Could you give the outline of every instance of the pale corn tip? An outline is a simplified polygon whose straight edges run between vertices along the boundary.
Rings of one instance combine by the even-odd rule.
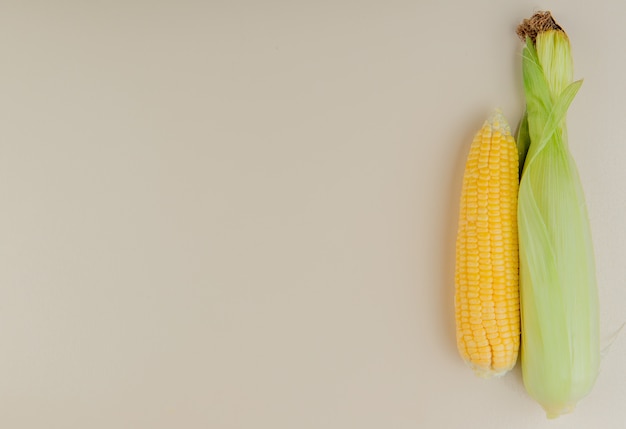
[[[511,134],[510,126],[505,118],[501,109],[497,108],[498,109],[494,109],[484,124],[485,125],[489,126],[492,130],[497,131],[504,135]]]

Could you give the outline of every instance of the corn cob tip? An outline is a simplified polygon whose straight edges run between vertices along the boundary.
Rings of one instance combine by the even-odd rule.
[[[533,44],[536,42],[536,38],[538,34],[549,30],[563,31],[562,27],[557,24],[549,11],[539,11],[533,15],[530,19],[524,19],[518,27],[516,32],[520,39],[525,43],[527,36],[532,40]]]
[[[515,365],[516,359],[511,366],[506,368],[497,370],[490,367],[486,368],[483,366],[475,365],[470,363],[470,367],[473,371],[475,375],[479,377],[484,379],[499,378],[509,372]]]
[[[509,125],[500,108],[496,108],[490,115],[486,121],[484,125],[489,126],[492,130],[497,131],[504,135],[507,135],[511,133]]]

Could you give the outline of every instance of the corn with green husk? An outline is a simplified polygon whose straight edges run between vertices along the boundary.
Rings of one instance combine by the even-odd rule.
[[[572,411],[578,401],[589,393],[593,386],[599,370],[599,313],[592,240],[583,190],[575,163],[568,148],[565,120],[567,111],[582,82],[572,82],[573,70],[569,39],[548,12],[539,12],[519,26],[518,34],[526,43],[523,53],[523,75],[528,132],[521,130],[518,144],[524,152],[525,139],[530,141],[523,168],[519,190],[518,217],[520,260],[520,285],[522,328],[521,360],[524,383],[529,394],[541,404],[550,418]]]

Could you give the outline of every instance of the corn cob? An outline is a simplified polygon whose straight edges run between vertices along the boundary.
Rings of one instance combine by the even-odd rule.
[[[463,181],[456,248],[455,293],[456,326],[457,346],[462,357],[479,376],[487,378],[504,374],[514,366],[517,358],[520,339],[518,280],[518,242],[517,231],[518,153],[508,124],[500,111],[495,111],[475,136],[470,148]]]
[[[522,326],[522,346],[521,359],[524,384],[529,394],[543,406],[550,419],[572,410],[578,401],[589,393],[598,374],[599,360],[599,314],[592,241],[583,191],[575,164],[568,148],[565,121],[567,110],[582,82],[572,82],[573,71],[569,40],[562,28],[555,23],[549,12],[540,12],[522,23],[518,29],[518,34],[526,43],[523,54],[523,76],[530,144],[522,174],[519,192],[520,283]]]

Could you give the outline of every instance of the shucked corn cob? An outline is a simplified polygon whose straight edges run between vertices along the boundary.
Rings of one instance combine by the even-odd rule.
[[[479,376],[486,377],[502,375],[514,366],[517,358],[520,339],[519,301],[518,290],[518,241],[517,232],[518,154],[509,126],[501,113],[497,110],[485,123],[472,142],[464,174],[456,248],[455,299],[457,343],[460,354]]]
[[[530,144],[522,175],[519,192],[520,283],[522,326],[522,351],[521,358],[524,383],[529,394],[541,404],[550,418],[572,410],[576,403],[590,391],[598,374],[599,360],[599,313],[592,241],[583,192],[576,166],[568,148],[565,118],[569,106],[580,86],[582,81],[572,83],[572,62],[569,40],[562,28],[555,23],[549,12],[535,14],[519,26],[518,33],[526,42],[523,55],[523,73]]]

